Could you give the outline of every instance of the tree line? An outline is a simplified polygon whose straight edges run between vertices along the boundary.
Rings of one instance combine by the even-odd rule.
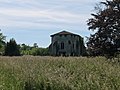
[[[49,55],[49,51],[48,48],[42,48],[38,47],[37,43],[34,43],[33,46],[31,46],[24,44],[17,44],[15,40],[15,39],[12,38],[12,39],[9,40],[11,41],[5,42],[6,40],[6,36],[4,36],[1,32],[0,34],[0,55],[7,56],[16,56],[27,55],[42,56],[48,56]]]

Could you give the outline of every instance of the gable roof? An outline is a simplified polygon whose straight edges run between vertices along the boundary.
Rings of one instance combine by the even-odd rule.
[[[51,35],[51,37],[55,36],[56,35],[72,35],[79,36],[79,35],[66,31],[62,31],[60,32],[59,32],[55,34]]]

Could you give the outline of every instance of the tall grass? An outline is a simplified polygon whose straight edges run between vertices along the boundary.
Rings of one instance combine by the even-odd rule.
[[[42,57],[25,56],[21,57],[0,57],[0,90],[120,90],[120,67],[119,63],[110,62],[106,60],[102,57],[91,58],[81,57]]]

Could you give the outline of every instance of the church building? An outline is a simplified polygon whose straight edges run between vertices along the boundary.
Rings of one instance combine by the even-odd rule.
[[[50,54],[53,56],[82,56],[85,52],[85,48],[83,40],[83,38],[79,35],[66,31],[64,31],[51,35],[51,43],[49,47]]]

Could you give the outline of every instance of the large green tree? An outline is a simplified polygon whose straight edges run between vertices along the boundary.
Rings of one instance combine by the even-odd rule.
[[[88,49],[90,53],[90,54],[95,55],[99,55],[114,56],[117,51],[119,50],[120,46],[120,0],[107,0],[104,2],[100,2],[100,4],[98,4],[102,7],[97,7],[97,12],[95,14],[91,14],[93,17],[89,19],[87,25],[88,23],[89,29],[90,30],[96,31],[95,32],[95,33],[91,35],[90,36],[87,43]]]
[[[19,47],[14,39],[10,39],[9,43],[8,41],[5,47],[5,56],[20,56],[20,54]]]

